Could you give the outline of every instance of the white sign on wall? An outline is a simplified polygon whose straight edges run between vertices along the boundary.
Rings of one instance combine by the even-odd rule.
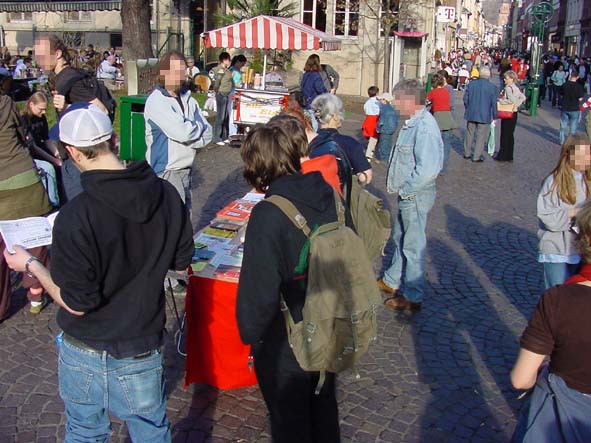
[[[453,22],[455,19],[455,8],[453,7],[441,6],[437,8],[437,21],[440,23],[446,23]]]

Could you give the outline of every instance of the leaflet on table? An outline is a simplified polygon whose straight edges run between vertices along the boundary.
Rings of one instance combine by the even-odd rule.
[[[240,275],[240,267],[221,264],[214,272],[214,277],[229,279],[234,280],[238,280]]]
[[[243,199],[241,200],[252,202],[256,204],[265,198],[265,194],[256,192],[250,192],[241,198]]]
[[[52,242],[52,233],[53,225],[57,216],[58,212],[45,217],[32,217],[14,220],[0,221],[0,233],[3,238],[9,253],[14,253],[14,245],[19,245],[27,249],[42,246],[50,245]]]
[[[251,201],[241,200],[235,200],[227,205],[218,212],[217,212],[216,216],[220,218],[225,218],[235,220],[247,220],[249,217],[252,210],[256,203]]]
[[[201,233],[194,240],[195,242],[207,245],[208,249],[211,249],[209,245],[222,244],[229,244],[232,240],[232,238],[227,238],[217,237]]]

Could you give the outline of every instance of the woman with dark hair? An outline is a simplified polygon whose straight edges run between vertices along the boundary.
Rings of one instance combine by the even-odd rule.
[[[433,76],[432,83],[434,87],[427,95],[427,99],[431,102],[431,112],[435,118],[440,129],[442,138],[444,145],[444,152],[443,165],[440,174],[443,175],[446,171],[451,149],[451,131],[458,128],[451,111],[451,97],[449,91],[446,87],[446,81],[444,76],[438,73]]]
[[[311,55],[307,60],[304,69],[304,73],[301,82],[301,90],[303,97],[303,102],[304,108],[309,109],[313,100],[320,95],[329,92],[324,83],[321,73],[322,69],[319,58],[315,55]]]
[[[326,373],[326,379],[318,396],[314,392],[319,380],[319,372],[302,371],[288,342],[285,320],[280,307],[282,294],[295,322],[301,321],[306,292],[307,261],[305,257],[307,238],[277,206],[264,200],[254,207],[246,231],[243,260],[239,284],[236,313],[239,330],[243,342],[251,345],[255,371],[263,397],[270,413],[272,440],[279,443],[336,443],[340,441],[338,410],[335,394],[335,373]],[[240,151],[245,165],[244,176],[249,184],[268,196],[279,195],[291,201],[311,226],[319,226],[336,220],[337,216],[334,200],[334,192],[317,171],[301,175],[300,157],[307,149],[306,137],[302,125],[294,133],[274,124],[267,126],[260,126],[250,131]],[[347,226],[352,225],[348,210],[346,214]]]
[[[517,389],[533,389],[528,406],[524,406],[512,440],[513,443],[582,443],[591,441],[591,358],[591,329],[589,319],[591,315],[591,204],[589,200],[575,216],[578,233],[576,238],[577,248],[583,264],[580,270],[563,285],[554,286],[545,292],[539,302],[528,325],[521,336],[519,356],[511,372],[511,383]],[[591,163],[591,153],[588,141],[583,161]],[[545,366],[544,361],[549,357],[549,363]]]

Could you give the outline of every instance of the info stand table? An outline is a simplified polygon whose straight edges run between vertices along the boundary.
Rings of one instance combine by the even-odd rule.
[[[240,339],[235,314],[238,283],[214,278],[213,269],[209,267],[199,274],[189,276],[185,308],[186,316],[186,361],[185,384],[187,386],[192,383],[205,383],[221,389],[229,389],[257,385],[255,373],[247,366],[251,346],[244,345]]]

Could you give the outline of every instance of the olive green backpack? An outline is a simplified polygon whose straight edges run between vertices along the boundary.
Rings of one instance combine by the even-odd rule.
[[[345,206],[335,191],[335,198],[338,220],[318,227],[312,233],[305,219],[293,204],[282,196],[274,195],[265,199],[278,207],[309,239],[308,272],[306,298],[302,311],[303,321],[295,323],[282,295],[281,309],[285,317],[289,343],[300,366],[307,371],[320,371],[320,377],[316,390],[316,395],[321,391],[327,371],[337,373],[353,367],[377,337],[377,310],[381,303],[373,268],[361,239],[353,230],[345,225]]]

